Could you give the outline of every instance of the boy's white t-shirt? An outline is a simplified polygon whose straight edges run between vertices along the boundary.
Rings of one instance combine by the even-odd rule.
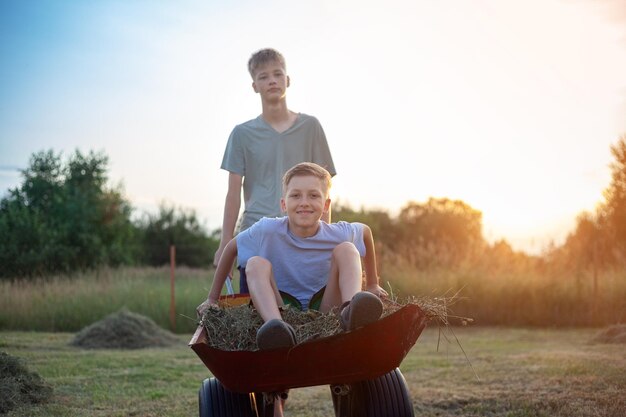
[[[306,309],[311,298],[316,292],[326,285],[329,276],[333,249],[339,244],[345,242],[352,242],[356,247],[360,255],[364,257],[366,251],[363,236],[363,224],[359,223],[338,222],[330,224],[320,221],[320,228],[314,236],[303,238],[293,235],[288,227],[288,216],[279,218],[264,218],[236,236],[239,263],[240,267],[245,267],[249,259],[254,256],[259,256],[266,259],[271,263],[274,276],[279,290],[286,292],[298,299],[302,305]]]

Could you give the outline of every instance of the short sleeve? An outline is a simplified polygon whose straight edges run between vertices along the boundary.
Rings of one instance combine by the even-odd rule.
[[[366,251],[365,244],[363,236],[363,224],[357,222],[349,223],[351,222],[340,221],[335,224],[340,228],[343,235],[342,240],[350,242],[354,244],[358,251],[361,257],[365,257]]]
[[[243,176],[245,176],[245,155],[242,142],[241,137],[238,133],[238,127],[235,127],[229,137],[223,157],[221,168],[230,172]]]
[[[316,128],[315,143],[313,147],[313,162],[325,168],[332,176],[336,176],[336,171],[330,150],[325,133],[321,125],[317,119],[315,119],[316,124]]]
[[[247,261],[254,256],[258,256],[260,253],[261,241],[264,219],[262,219],[250,227],[236,236],[237,250],[238,266],[243,267],[247,266]]]

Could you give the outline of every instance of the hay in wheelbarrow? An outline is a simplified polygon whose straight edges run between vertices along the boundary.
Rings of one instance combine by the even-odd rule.
[[[87,349],[135,349],[155,347],[166,347],[183,343],[176,336],[158,326],[154,321],[147,317],[130,311],[124,308],[115,313],[109,315],[103,319],[86,327],[76,334],[70,344],[79,347]]]
[[[238,306],[225,308],[210,308],[203,314],[200,323],[206,330],[209,345],[220,350],[231,351],[251,351],[258,350],[256,342],[256,332],[263,322],[256,310],[246,304]],[[338,316],[334,310],[324,314],[314,310],[302,311],[288,305],[282,308],[282,318],[293,327],[296,333],[297,343],[302,343],[310,340],[332,336],[343,331]],[[391,314],[407,304],[416,304],[422,309],[429,320],[435,319],[441,323],[447,324],[447,312],[445,302],[440,299],[412,297],[402,302],[383,300],[383,317]]]

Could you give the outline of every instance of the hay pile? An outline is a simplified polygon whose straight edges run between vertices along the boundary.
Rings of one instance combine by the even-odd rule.
[[[137,349],[151,347],[165,347],[183,343],[171,333],[161,328],[149,318],[129,311],[125,308],[106,317],[102,320],[88,326],[78,332],[70,343],[71,345],[87,349]]]
[[[17,407],[26,404],[32,404],[45,402],[52,395],[52,390],[42,379],[37,373],[29,371],[23,364],[21,360],[4,352],[0,352],[0,414],[5,414]]]
[[[256,332],[263,322],[255,309],[247,305],[225,308],[211,308],[204,313],[200,323],[207,331],[209,344],[218,349],[228,351],[251,351],[258,350],[256,343]],[[291,325],[295,329],[297,343],[302,343],[313,339],[327,337],[343,332],[336,312],[323,313],[312,310],[304,312],[290,306],[284,306],[282,312],[283,320]],[[416,304],[424,311],[428,319],[436,319],[442,323],[447,323],[446,306],[437,299],[417,298],[412,298],[402,303],[387,300],[383,300],[384,307],[382,317],[389,315],[409,303]]]
[[[619,325],[612,325],[596,334],[591,340],[592,343],[626,343],[626,325],[621,324]]]

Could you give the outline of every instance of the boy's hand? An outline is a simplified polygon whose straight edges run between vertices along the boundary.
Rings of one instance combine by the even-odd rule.
[[[218,304],[216,300],[207,299],[201,304],[196,308],[197,316],[198,318],[202,318],[204,312],[211,308],[219,308]]]
[[[377,284],[373,284],[371,285],[367,285],[366,287],[366,291],[368,291],[376,295],[381,298],[386,298],[388,297],[388,293],[381,287]]]

